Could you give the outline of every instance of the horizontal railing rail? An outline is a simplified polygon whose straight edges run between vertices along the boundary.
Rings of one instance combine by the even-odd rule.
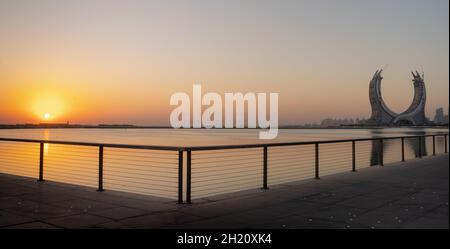
[[[0,141],[22,142],[35,143],[58,144],[70,145],[87,146],[99,147],[100,146],[114,148],[120,148],[139,149],[162,150],[171,151],[175,151],[184,150],[184,147],[169,146],[165,146],[143,145],[120,144],[101,143],[87,142],[68,141],[54,140],[27,139],[5,138],[0,138]]]
[[[311,169],[315,178],[320,180],[321,168],[321,162],[334,163],[332,159],[321,157],[321,147],[331,144],[350,144],[349,149],[344,151],[351,155],[350,170],[355,173],[357,169],[357,156],[358,142],[378,142],[371,145],[378,150],[377,156],[373,159],[377,165],[383,166],[385,161],[384,142],[391,140],[401,140],[400,161],[405,161],[405,140],[417,139],[418,145],[418,151],[416,157],[420,158],[424,155],[423,151],[426,146],[427,138],[431,138],[432,155],[436,155],[436,137],[444,137],[444,153],[448,153],[447,143],[448,133],[436,133],[420,135],[360,138],[311,141],[263,143],[253,144],[225,145],[193,146],[168,146],[146,145],[120,144],[36,139],[0,138],[0,142],[14,142],[39,144],[38,181],[44,181],[46,156],[44,152],[46,144],[93,147],[98,147],[97,191],[104,191],[105,171],[105,161],[111,164],[111,181],[117,182],[119,177],[126,178],[128,183],[139,180],[145,180],[147,175],[151,181],[150,183],[138,181],[140,187],[145,188],[152,184],[164,191],[171,187],[165,184],[173,183],[168,179],[176,179],[176,197],[179,203],[191,203],[193,189],[205,192],[204,186],[227,184],[235,186],[240,178],[249,180],[249,187],[256,180],[252,178],[252,170],[243,170],[243,168],[261,167],[261,172],[257,171],[262,174],[261,189],[269,189],[269,161],[270,155],[269,148],[292,148],[296,146],[312,146],[310,151],[312,158],[307,162],[314,163]],[[137,150],[166,151],[177,153],[168,155],[155,152],[151,153],[122,155],[124,154],[110,155],[107,161],[105,158],[106,148],[128,150],[126,149]],[[202,152],[221,150],[227,151],[238,150],[247,150],[247,154],[229,155],[225,159],[218,156],[212,158],[208,157],[192,158]],[[295,154],[291,150],[284,153],[293,154],[294,157],[284,157],[277,159],[288,165],[278,171],[278,177],[289,173],[290,165],[297,164]],[[211,176],[207,173],[215,171],[234,176],[237,180],[222,181],[221,176]],[[135,167],[134,169],[122,167],[135,172],[131,175],[122,175],[120,162],[126,162]],[[192,185],[192,178],[196,176],[192,168],[200,165],[198,175],[202,178],[193,183],[203,183],[194,189]],[[219,169],[209,168],[208,162],[214,164],[219,163]],[[88,152],[75,151],[68,154],[74,156]],[[334,172],[340,169],[328,166],[328,172]],[[159,170],[149,171],[146,166],[148,164]],[[55,156],[51,161],[63,158],[65,154]],[[228,186],[215,186],[223,192]],[[164,175],[168,169],[174,171],[168,175]],[[262,149],[261,153],[255,150],[248,151],[248,149]],[[341,153],[328,148],[328,152]],[[72,163],[71,159],[66,159],[65,163]],[[236,160],[235,164],[227,162]],[[260,155],[262,160],[256,160]],[[167,167],[173,164],[177,167]],[[8,163],[13,159],[7,158]],[[178,174],[174,178],[171,174]],[[171,155],[176,159],[172,161]],[[66,167],[64,172],[69,171]],[[84,162],[80,160],[80,165]]]
[[[342,143],[356,141],[354,142],[363,141],[373,141],[382,139],[385,140],[408,138],[430,137],[435,136],[446,136],[449,134],[440,133],[435,134],[419,135],[406,136],[384,137],[357,138],[353,139],[347,139],[325,140],[312,141],[292,142],[265,143],[261,144],[251,144],[229,145],[205,146],[200,146],[182,147],[183,150],[199,151],[204,150],[214,150],[235,149],[252,148],[275,147],[291,146],[306,145],[323,144],[338,143]]]
[[[192,146],[169,146],[147,145],[125,144],[98,143],[90,142],[65,141],[61,140],[24,139],[14,138],[0,138],[0,141],[25,142],[34,143],[61,144],[83,146],[92,146],[97,147],[99,146],[115,148],[144,149],[175,151],[190,151],[213,150],[235,149],[252,148],[272,147],[283,146],[309,145],[314,144],[340,143],[351,142],[380,140],[381,139],[386,140],[406,138],[414,138],[440,136],[448,136],[448,133],[435,133],[437,134],[413,135],[409,136],[379,137],[362,138],[327,140],[310,141],[292,142],[262,143],[254,144],[223,145]]]

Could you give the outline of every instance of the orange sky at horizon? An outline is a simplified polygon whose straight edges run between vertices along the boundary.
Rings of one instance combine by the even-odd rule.
[[[174,93],[169,88],[162,92],[162,87],[155,87],[159,93],[154,95],[151,86],[138,92],[119,85],[99,89],[86,85],[79,84],[78,87],[67,87],[63,84],[51,83],[37,83],[35,84],[27,84],[27,88],[13,87],[8,91],[14,93],[2,98],[6,104],[0,107],[0,112],[3,118],[15,120],[11,123],[32,123],[51,122],[62,123],[93,124],[105,123],[116,124],[168,125],[169,114],[175,107],[168,105],[170,95]],[[361,84],[360,88],[346,89],[339,89],[336,85],[325,91],[318,91],[314,88],[293,89],[287,88],[277,88],[280,93],[279,103],[281,125],[283,120],[287,120],[293,115],[298,116],[292,121],[283,124],[295,124],[311,122],[308,118],[302,122],[301,115],[313,117],[312,122],[320,122],[324,117],[349,118],[367,118],[370,114],[370,106],[368,102],[368,82]],[[223,96],[223,92],[232,92],[233,86],[229,86],[221,88],[202,83],[202,94],[211,91],[218,91]],[[315,103],[318,98],[326,99],[331,98],[340,99],[335,105],[325,102],[312,108],[310,103]],[[412,84],[405,82],[405,91],[402,99],[412,99],[413,95]],[[178,91],[186,92],[192,97],[192,86],[187,84],[180,87]],[[256,86],[259,92],[271,91],[270,87]],[[253,92],[251,86],[246,86],[242,93]],[[393,102],[388,93],[384,95],[389,105]],[[43,118],[45,113],[52,114],[50,119]],[[302,99],[295,99],[296,94],[302,95]],[[385,85],[389,85],[389,79],[385,79]],[[351,106],[356,102],[360,102],[359,106]],[[336,114],[326,116],[322,113],[332,113]],[[365,92],[365,95],[357,95],[361,92]],[[355,96],[350,101],[348,96]],[[334,96],[337,92],[339,96]],[[349,106],[353,107],[350,111]]]

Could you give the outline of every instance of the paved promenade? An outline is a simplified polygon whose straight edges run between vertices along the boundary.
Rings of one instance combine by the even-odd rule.
[[[34,179],[0,174],[0,228],[340,228],[344,229],[373,228],[449,228],[449,165],[448,154],[377,167],[325,177],[319,180],[310,180],[277,186],[270,186],[270,191],[253,190],[195,201],[192,205],[179,205],[171,201],[145,196],[108,191],[98,193],[93,189],[51,182],[38,182]]]

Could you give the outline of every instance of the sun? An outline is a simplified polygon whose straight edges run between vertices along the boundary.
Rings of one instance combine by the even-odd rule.
[[[36,90],[28,98],[30,111],[33,118],[33,122],[58,122],[65,119],[68,114],[68,101],[70,102],[72,98],[64,93],[56,90]]]

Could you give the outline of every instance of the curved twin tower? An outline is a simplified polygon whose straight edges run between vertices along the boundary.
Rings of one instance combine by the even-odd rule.
[[[421,76],[418,72],[412,72],[414,88],[414,98],[408,109],[401,113],[395,113],[388,108],[382,98],[381,91],[381,82],[383,78],[381,75],[382,70],[377,70],[374,75],[371,81],[370,80],[369,93],[370,101],[372,109],[372,114],[368,122],[369,124],[374,125],[386,126],[393,125],[424,125],[427,120],[425,116],[426,92],[423,73]]]

